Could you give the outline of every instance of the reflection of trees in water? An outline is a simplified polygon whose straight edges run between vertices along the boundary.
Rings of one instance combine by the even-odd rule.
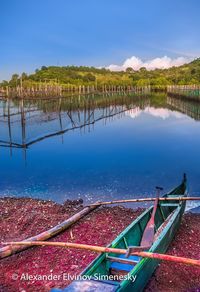
[[[128,110],[131,115],[136,116],[139,111],[144,110],[147,106],[152,106],[156,108],[166,108],[186,114],[196,120],[200,120],[200,103],[194,102],[183,99],[168,97],[164,94],[154,94],[141,96],[127,95],[105,94],[104,96],[100,95],[80,96],[68,98],[62,98],[51,100],[13,100],[1,101],[0,114],[0,147],[9,147],[12,154],[12,148],[21,148],[25,149],[34,144],[50,137],[61,135],[62,139],[65,132],[79,129],[81,133],[93,130],[94,124],[102,120],[105,125],[110,121],[124,116]]]
[[[196,120],[200,120],[200,103],[198,102],[193,101],[181,98],[177,98],[169,97],[168,95],[167,100],[167,104],[173,108],[171,109],[175,109],[182,113],[183,113],[192,118]]]
[[[105,124],[111,120],[122,117],[127,110],[134,110],[143,109],[149,104],[149,100],[146,96],[120,95],[109,95],[107,94],[103,96],[80,96],[62,99],[63,98],[52,100],[31,100],[33,101],[17,100],[3,102],[0,112],[0,127],[5,128],[7,124],[7,129],[6,133],[1,131],[2,135],[0,139],[0,147],[21,148],[25,149],[34,144],[48,138],[55,136],[62,135],[67,132],[72,130],[79,129],[81,132],[90,131],[96,122],[102,120]]]

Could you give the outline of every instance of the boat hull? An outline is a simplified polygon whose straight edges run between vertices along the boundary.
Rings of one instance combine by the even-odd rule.
[[[143,291],[143,290],[147,284],[152,275],[160,262],[159,260],[144,258],[140,263],[130,274],[133,279],[135,279],[134,282],[129,281],[127,280],[123,281],[119,287],[116,291],[138,291],[136,292]],[[149,251],[152,252],[164,254],[167,250],[177,231],[179,227],[182,215],[181,212],[181,207],[176,210],[176,211],[171,219],[171,220],[165,230],[165,235],[158,239],[156,242]]]
[[[60,291],[73,292],[85,291],[90,292],[95,291],[99,292],[106,291],[115,291],[136,292],[143,291],[148,282],[158,265],[160,261],[155,259],[145,258],[138,258],[138,262],[137,262],[131,266],[127,264],[121,263],[121,258],[119,261],[119,254],[107,254],[104,253],[99,256],[79,275],[83,277],[88,281],[76,281],[74,282],[63,290],[53,289],[52,292]],[[155,221],[155,239],[153,244],[148,251],[151,252],[164,254],[167,250],[177,231],[180,225],[182,216],[185,209],[185,201],[180,201],[178,198],[181,196],[187,196],[186,178],[185,175],[183,181],[179,186],[163,196],[164,197],[176,197],[178,199],[169,204],[169,201],[160,201],[156,212]],[[152,213],[153,207],[150,207],[135,220],[110,244],[109,247],[126,249],[130,246],[139,246],[140,244],[143,233]],[[111,272],[113,269],[113,264],[110,260],[116,259],[115,268],[118,267],[122,270],[126,270],[125,276],[122,281],[110,280]],[[104,277],[108,275],[108,279]]]

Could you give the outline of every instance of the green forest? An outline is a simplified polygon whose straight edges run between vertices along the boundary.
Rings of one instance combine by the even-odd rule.
[[[104,68],[99,69],[94,67],[79,66],[48,66],[50,67],[43,66],[39,69],[36,69],[33,74],[22,73],[21,75],[13,74],[9,81],[3,80],[0,84],[0,86],[7,86],[14,87],[20,85],[23,81],[23,86],[31,86],[40,83],[47,83],[64,85],[103,85],[144,86],[148,85],[155,86],[163,86],[176,84],[180,85],[187,84],[200,84],[200,57],[190,63],[177,67],[172,67],[168,69],[157,69],[148,71],[144,66],[137,71],[134,71],[131,67],[126,69],[126,71],[114,72]]]

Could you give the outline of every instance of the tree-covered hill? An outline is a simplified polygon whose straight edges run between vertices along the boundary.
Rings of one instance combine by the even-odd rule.
[[[200,57],[190,63],[177,67],[172,67],[168,69],[157,69],[149,71],[143,66],[139,71],[135,71],[131,68],[127,68],[126,71],[114,72],[104,68],[100,69],[93,67],[79,66],[81,67],[73,66],[48,66],[50,67],[43,66],[39,69],[35,69],[35,73],[29,75],[23,72],[21,76],[17,74],[13,74],[11,80],[7,81],[3,81],[0,85],[5,86],[9,85],[13,87],[22,83],[23,83],[23,86],[30,86],[39,83],[51,83],[53,84],[58,83],[64,85],[101,85],[105,84],[110,85],[127,85],[138,86],[153,85],[160,86],[174,84],[200,84]]]

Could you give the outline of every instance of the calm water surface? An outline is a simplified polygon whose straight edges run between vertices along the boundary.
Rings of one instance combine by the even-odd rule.
[[[26,196],[45,199],[50,199],[60,202],[69,199],[82,198],[86,201],[91,201],[122,198],[129,198],[134,196],[151,195],[154,191],[155,185],[161,185],[167,190],[180,182],[183,172],[188,173],[189,183],[189,188],[191,195],[200,195],[200,104],[179,100],[161,95],[155,95],[138,98],[131,96],[78,97],[48,101],[0,102],[0,196]]]

